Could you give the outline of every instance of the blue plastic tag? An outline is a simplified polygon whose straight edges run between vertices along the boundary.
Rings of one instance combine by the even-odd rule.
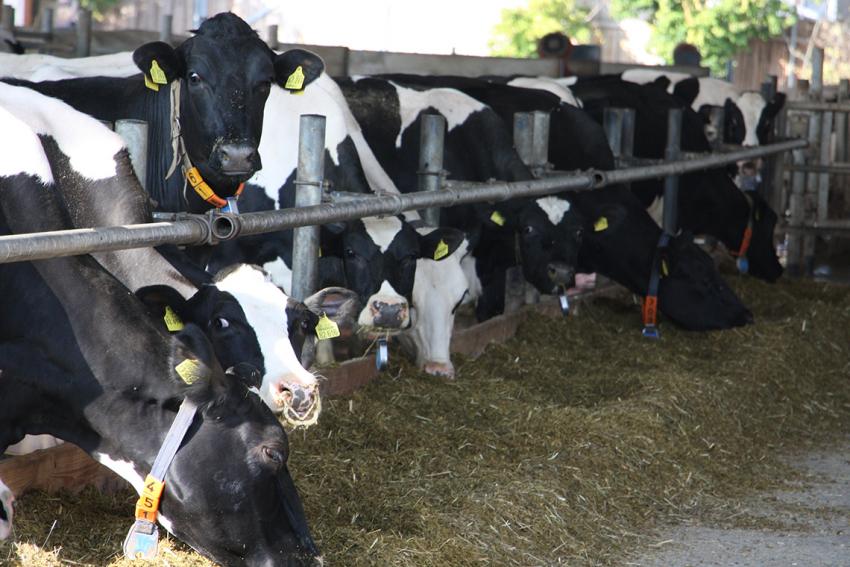
[[[388,364],[388,347],[386,338],[380,338],[377,343],[376,362],[377,371],[381,371],[385,370]]]
[[[749,263],[747,257],[739,257],[737,260],[737,265],[738,269],[741,274],[747,274],[749,270]]]
[[[656,340],[660,338],[660,333],[658,328],[654,325],[646,325],[642,331],[642,335],[646,338]]]
[[[137,559],[152,560],[156,558],[158,550],[158,529],[154,523],[144,520],[136,520],[125,539],[123,547],[124,554],[127,559],[135,560]]]
[[[238,204],[237,201],[237,197],[228,197],[226,200],[227,204],[221,208],[221,212],[226,213],[239,214]]]
[[[569,299],[565,291],[562,290],[558,297],[559,297],[559,302],[562,313],[565,316],[569,315],[570,310]]]

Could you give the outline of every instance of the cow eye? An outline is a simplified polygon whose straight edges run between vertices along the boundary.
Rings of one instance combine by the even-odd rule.
[[[191,72],[189,75],[189,80],[190,84],[194,85],[198,85],[201,81],[201,77],[195,72]]]
[[[534,231],[533,227],[529,225],[525,225],[522,230],[524,234],[532,234]]]
[[[230,324],[228,320],[224,318],[217,318],[214,322],[215,327],[219,329],[223,329],[227,328],[231,325]]]
[[[346,248],[344,252],[346,257],[348,257],[350,258],[355,256],[355,252],[350,248]]]
[[[262,449],[263,456],[268,462],[276,466],[282,466],[284,463],[284,456],[279,450],[266,446],[265,445]]]

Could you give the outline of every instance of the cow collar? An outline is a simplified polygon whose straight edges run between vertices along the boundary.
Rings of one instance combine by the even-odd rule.
[[[754,200],[747,191],[743,192],[749,206],[748,221],[741,240],[741,244],[738,251],[730,250],[730,254],[737,259],[737,265],[740,273],[748,273],[748,260],[746,256],[751,243],[756,212],[756,204]]]
[[[168,469],[195,417],[197,406],[185,397],[157,455],[151,470],[144,481],[142,492],[135,506],[135,521],[124,541],[123,552],[128,559],[143,559],[152,560],[157,556],[158,534],[156,523],[160,499],[165,487],[164,479]]]
[[[642,333],[644,337],[658,339],[660,336],[657,324],[658,293],[661,279],[667,273],[667,267],[665,259],[666,253],[671,237],[666,231],[662,231],[653,258],[649,283],[646,297],[644,299],[642,307],[643,327]]]
[[[232,202],[218,196],[212,188],[205,181],[197,168],[193,166],[186,150],[180,127],[180,98],[181,80],[176,80],[171,83],[170,97],[171,101],[171,110],[170,115],[172,142],[172,161],[166,174],[166,179],[171,177],[180,161],[184,177],[184,200],[186,196],[185,193],[186,185],[190,186],[204,201],[216,208],[229,212],[238,213],[236,209],[236,201],[243,191],[245,183],[241,183],[238,187]]]

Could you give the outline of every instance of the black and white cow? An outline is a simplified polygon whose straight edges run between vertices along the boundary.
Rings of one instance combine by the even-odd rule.
[[[766,100],[760,92],[742,91],[729,82],[709,77],[694,77],[685,73],[639,69],[633,69],[622,72],[622,80],[645,85],[660,80],[659,85],[678,97],[695,111],[701,114],[707,123],[710,107],[723,107],[725,112],[724,139],[726,143],[753,146],[768,143],[773,129],[773,121],[781,110],[786,98],[784,93],[776,93],[771,100]]]
[[[678,208],[679,226],[694,233],[711,235],[718,238],[733,255],[743,251],[748,263],[748,273],[767,281],[774,281],[781,276],[783,269],[776,255],[773,238],[777,216],[760,194],[754,191],[741,192],[725,169],[713,169],[681,176]],[[571,89],[583,103],[585,110],[601,125],[605,108],[614,107],[632,108],[636,110],[635,153],[638,157],[662,159],[664,155],[667,115],[669,108],[683,108],[681,147],[684,151],[709,152],[711,148],[704,134],[700,117],[677,98],[654,84],[641,85],[610,76],[579,80]],[[648,180],[632,184],[632,188],[659,224],[663,200],[663,184],[661,180]]]
[[[0,540],[4,540],[8,538],[12,530],[14,510],[13,511],[14,496],[9,488],[0,479]]]
[[[316,314],[289,298],[256,266],[242,265],[230,267],[214,277],[198,269],[174,247],[164,247],[159,250],[145,248],[102,253],[95,256],[102,265],[139,296],[163,325],[167,307],[183,321],[196,323],[207,335],[220,362],[227,367],[242,363],[253,364],[261,373],[260,395],[273,410],[281,412],[293,423],[311,423],[318,415],[320,404],[316,377],[298,362],[305,332],[314,334]],[[40,94],[29,89],[0,83],[0,106],[28,125],[42,140],[52,171],[60,173],[57,191],[70,218],[67,228],[150,223],[150,205],[133,172],[122,139],[94,119],[73,109],[61,101]],[[339,319],[353,316],[348,311],[356,308],[343,290],[323,290],[307,300],[308,307],[320,313],[326,300],[347,301],[335,315]]]
[[[235,195],[242,184],[262,167],[258,146],[262,132],[263,109],[272,84],[285,84],[293,74],[304,77],[290,85],[299,90],[322,73],[323,63],[315,54],[296,49],[276,56],[244,21],[230,13],[222,13],[204,21],[192,37],[175,49],[162,42],[148,43],[135,50],[131,58],[142,74],[130,77],[100,76],[26,84],[42,93],[62,99],[79,110],[100,120],[137,119],[148,121],[150,150],[147,161],[147,190],[163,210],[202,212],[213,206],[187,186],[179,167],[193,166],[220,199]],[[20,70],[27,69],[27,63],[10,61],[7,70],[0,66],[0,77],[28,78]],[[169,176],[172,166],[178,170]],[[116,71],[110,70],[103,74],[110,75]],[[171,100],[178,97],[178,105]]]
[[[587,221],[579,255],[579,270],[585,272],[597,271],[613,279],[638,294],[646,293],[660,230],[634,195],[623,187],[618,186],[591,192],[577,192],[569,199]],[[441,87],[457,89],[493,108],[502,118],[508,129],[512,126],[514,113],[541,110],[551,112],[549,160],[559,171],[593,168],[604,170],[614,169],[614,159],[602,129],[586,112],[562,101],[552,93],[461,77],[401,75],[388,75],[383,77],[401,84],[430,88]],[[682,327],[695,330],[717,329],[746,324],[753,319],[750,313],[716,271],[710,258],[690,241],[687,234],[673,239],[668,260],[669,275],[662,279],[659,306],[668,317]]]
[[[373,76],[338,80],[349,105],[362,128],[366,139],[393,180],[403,192],[415,191],[420,133],[420,117],[427,113],[439,113],[447,119],[444,168],[451,179],[478,181],[497,179],[508,181],[530,180],[534,177],[516,153],[501,120],[489,107],[459,91],[447,88],[418,89]],[[476,313],[481,321],[503,312],[506,270],[520,264],[526,279],[542,293],[551,293],[572,285],[583,219],[572,207],[568,197],[562,195],[535,199],[523,199],[492,205],[458,206],[443,210],[441,222],[464,230],[471,238],[474,254],[468,258],[467,278],[473,280],[471,298],[477,300]]]
[[[129,481],[139,493],[182,400],[189,397],[199,408],[192,427],[167,471],[158,520],[168,531],[213,561],[230,566],[313,564],[318,552],[311,536],[297,491],[287,468],[288,440],[281,424],[259,397],[247,393],[256,378],[233,368],[229,376],[220,367],[204,334],[193,323],[171,336],[146,315],[144,304],[89,256],[4,264],[0,269],[0,451],[28,434],[49,434],[73,443]],[[55,230],[68,224],[54,188],[56,177],[34,131],[7,111],[0,108],[0,153],[0,209],[4,233]],[[190,374],[176,370],[185,361],[194,369]],[[128,526],[132,521],[132,511],[128,509]]]

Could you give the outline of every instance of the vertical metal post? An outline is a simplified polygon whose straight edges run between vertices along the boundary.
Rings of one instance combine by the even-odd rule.
[[[791,184],[788,204],[790,215],[789,223],[793,226],[800,226],[804,224],[806,217],[806,174],[801,171],[794,171],[791,175]],[[790,276],[802,276],[804,271],[804,247],[805,235],[798,233],[788,233],[787,238],[787,270]],[[797,112],[789,116],[787,123],[787,131],[791,137],[807,137],[810,129],[809,123],[813,116],[809,113]],[[795,86],[793,94],[795,100],[806,100],[809,95],[809,80],[797,80]],[[808,150],[793,150],[792,155],[792,164],[797,165],[806,165]]]
[[[298,165],[296,176],[295,206],[300,207],[320,204],[322,196],[322,185],[324,177],[324,153],[326,118],[318,115],[302,115],[300,119]],[[320,230],[320,226],[307,226],[294,229],[293,248],[292,283],[291,296],[302,302],[317,289],[318,283],[318,259]]]
[[[781,177],[776,177],[775,174],[776,169],[775,162],[783,156],[766,156],[762,161],[761,173],[762,183],[760,190],[763,196],[769,203],[772,199],[773,192],[780,190],[776,185],[778,179],[781,184]],[[765,80],[761,86],[761,93],[764,100],[768,103],[774,99],[777,91],[778,80],[775,75],[767,75]],[[773,123],[774,131],[770,134],[775,134],[777,124]]]
[[[836,161],[846,163],[848,160],[848,132],[847,128],[848,120],[848,115],[845,113],[836,113],[834,117],[835,141],[836,141],[835,154]],[[846,103],[850,98],[850,81],[843,79],[839,83],[837,97],[838,103]],[[839,187],[846,187],[847,176],[839,176]]]
[[[50,38],[52,38],[54,29],[54,7],[45,7],[42,12],[41,27],[41,32],[45,34]]]
[[[146,170],[148,150],[148,124],[144,121],[129,119],[122,119],[115,122],[115,132],[121,136],[127,147],[132,166],[142,187],[146,187]]]
[[[823,166],[829,166],[831,163],[831,144],[833,120],[834,112],[823,112],[821,120],[821,125],[819,154],[819,164]],[[827,219],[828,215],[829,187],[830,173],[821,173],[819,177],[816,211],[818,221],[823,221]]]
[[[623,111],[623,109],[611,107],[604,109],[603,118],[603,125],[606,137],[615,159],[622,158]]]
[[[823,81],[824,49],[815,47],[812,54],[811,65],[811,81],[809,91],[810,100],[821,101],[823,97]],[[821,175],[814,173],[807,174],[805,207],[806,211],[805,222],[810,225],[818,213],[820,195]],[[819,112],[810,112],[809,135],[810,147],[808,157],[809,163],[819,163],[821,135],[823,129],[825,116]],[[813,273],[816,238],[814,234],[808,233],[803,236],[803,267],[807,275]]]
[[[160,27],[160,32],[159,37],[160,41],[167,43],[171,42],[173,23],[173,15],[169,13],[170,14],[163,14],[161,18]]]
[[[542,177],[549,166],[548,158],[550,127],[550,113],[536,110],[533,114],[532,149],[532,169],[535,176]]]
[[[78,17],[76,33],[76,56],[81,57],[88,57],[91,53],[92,18],[92,11],[80,8],[78,12]]]
[[[533,113],[514,113],[513,134],[514,147],[525,165],[531,165],[533,156],[533,132],[534,126]]]
[[[2,12],[0,12],[0,26],[4,30],[10,33],[14,33],[15,10],[13,6],[9,5],[5,5],[0,2],[0,6],[2,6]]]
[[[442,184],[444,149],[444,141],[446,125],[446,119],[440,114],[426,114],[421,117],[420,130],[420,146],[418,175],[418,190],[423,191],[436,191],[442,189]],[[439,226],[440,214],[440,208],[430,208],[421,211],[423,219],[428,226],[434,227]]]
[[[626,109],[622,109],[622,123],[621,146],[621,156],[624,158],[629,158],[633,157],[634,151],[634,146],[636,119],[636,113],[634,109],[628,108]]]
[[[278,24],[273,24],[268,27],[268,32],[267,43],[270,49],[275,50],[279,49],[278,32]]]
[[[714,139],[710,140],[711,147],[715,150],[719,149],[725,141],[725,108],[717,106],[710,109],[710,125],[715,133]]]
[[[677,230],[679,179],[677,175],[671,175],[665,178],[664,187],[663,220],[663,229],[670,234],[676,234]],[[665,161],[673,161],[679,159],[681,144],[682,110],[678,108],[670,108],[668,112],[667,134],[665,152]]]

